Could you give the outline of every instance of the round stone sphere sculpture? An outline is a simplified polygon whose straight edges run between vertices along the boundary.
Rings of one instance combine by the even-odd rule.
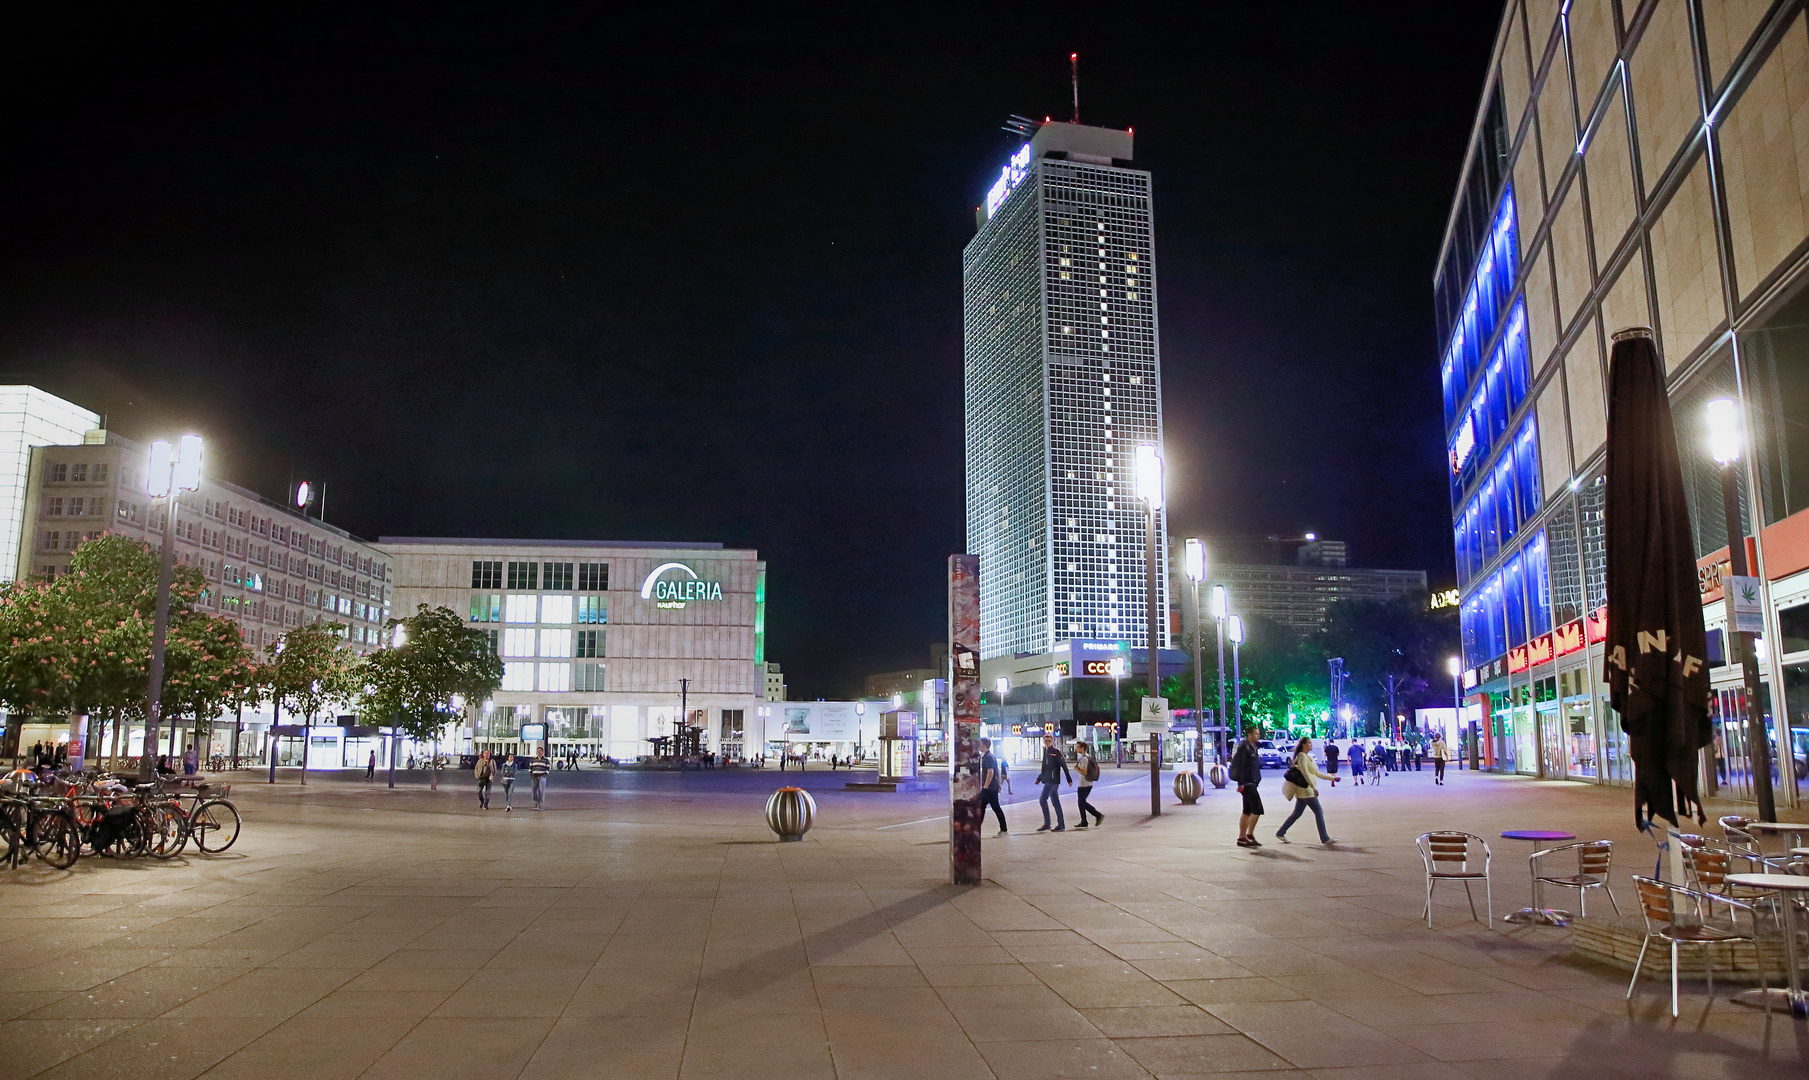
[[[782,842],[800,841],[813,824],[816,808],[814,798],[804,789],[789,786],[780,788],[771,795],[766,805],[766,820],[769,826]]]
[[[1197,774],[1192,772],[1176,772],[1173,782],[1173,791],[1183,804],[1193,805],[1203,792],[1203,787]]]
[[[1222,764],[1216,762],[1208,766],[1207,777],[1215,789],[1224,789],[1228,783],[1228,772]]]

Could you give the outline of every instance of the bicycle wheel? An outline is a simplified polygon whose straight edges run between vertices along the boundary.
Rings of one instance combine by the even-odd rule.
[[[39,858],[56,869],[67,869],[73,866],[79,858],[81,845],[79,832],[73,820],[65,810],[42,809],[34,812],[30,824],[30,840]]]
[[[149,810],[149,854],[156,858],[166,860],[176,857],[186,845],[188,834],[186,817],[178,808],[159,806]]]
[[[190,827],[197,847],[200,851],[210,854],[224,852],[235,843],[240,831],[241,822],[240,816],[233,804],[224,800],[213,800],[204,803],[196,809],[190,820]]]

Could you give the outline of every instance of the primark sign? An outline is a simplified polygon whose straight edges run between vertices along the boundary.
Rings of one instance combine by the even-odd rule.
[[[678,562],[668,562],[655,567],[645,578],[640,590],[641,597],[655,602],[662,609],[683,609],[693,602],[721,601],[723,597],[721,582],[704,580],[690,567]]]

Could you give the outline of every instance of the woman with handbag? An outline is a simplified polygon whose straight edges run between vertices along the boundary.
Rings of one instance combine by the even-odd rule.
[[[1285,834],[1309,807],[1313,812],[1322,844],[1329,845],[1338,842],[1327,831],[1314,779],[1331,779],[1320,771],[1312,758],[1312,739],[1303,737],[1298,743],[1293,761],[1284,776],[1282,790],[1284,797],[1294,800],[1294,810],[1275,834],[1282,843],[1290,843]]]

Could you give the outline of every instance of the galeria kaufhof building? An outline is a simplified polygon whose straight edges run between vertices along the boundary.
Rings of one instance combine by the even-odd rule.
[[[765,563],[751,550],[727,549],[717,543],[406,538],[383,537],[376,544],[394,563],[396,615],[413,614],[419,605],[443,606],[468,616],[468,625],[489,631],[504,666],[503,687],[478,707],[460,736],[460,749],[528,751],[522,727],[543,724],[549,747],[629,761],[654,752],[653,738],[672,736],[680,722],[704,730],[704,747],[732,760],[761,753],[761,732],[751,729],[764,688]]]
[[[1765,592],[1764,706],[1781,769],[1780,802],[1797,806],[1809,748],[1809,254],[1809,25],[1803,3],[1756,0],[1510,0],[1505,9],[1435,279],[1455,552],[1461,594],[1467,718],[1480,724],[1486,767],[1551,777],[1629,784],[1632,764],[1601,678],[1605,558],[1602,528],[1606,365],[1612,334],[1626,326],[1652,326],[1666,363],[1711,639],[1715,716],[1725,764],[1713,781],[1735,797],[1749,797],[1739,665],[1726,663],[1721,585],[1728,554],[1717,468],[1705,448],[1704,404],[1719,397],[1737,401],[1750,439],[1739,470],[1745,539]]]

